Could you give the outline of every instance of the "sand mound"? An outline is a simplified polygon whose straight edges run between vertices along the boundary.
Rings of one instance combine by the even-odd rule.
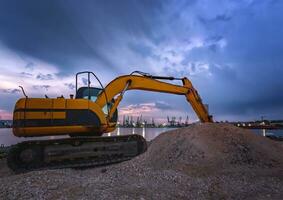
[[[216,166],[219,168],[225,168],[233,166],[243,165],[253,167],[277,167],[283,164],[282,148],[278,143],[264,137],[256,135],[250,131],[239,128],[229,124],[212,124],[196,124],[189,127],[175,130],[164,133],[155,138],[147,151],[143,156],[142,161],[147,165],[154,168],[181,168],[185,166],[195,167],[204,166]]]

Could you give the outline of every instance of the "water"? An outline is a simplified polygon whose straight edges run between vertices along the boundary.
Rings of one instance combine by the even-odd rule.
[[[173,130],[175,128],[117,128],[114,132],[105,134],[103,135],[106,136],[122,135],[137,134],[141,135],[148,141],[149,141],[153,139],[161,133],[169,130]],[[54,136],[38,137],[26,138],[20,137],[22,138],[16,137],[14,136],[11,128],[0,128],[0,145],[8,146],[11,145],[24,141],[29,140],[44,140],[49,139],[64,138],[67,136]]]
[[[64,138],[67,136],[55,136],[37,137],[27,138],[21,137],[17,137],[13,135],[12,130],[11,128],[0,128],[0,146],[2,145],[7,146],[11,145],[24,141],[30,140],[47,139]]]
[[[258,129],[254,129],[256,130],[252,130],[258,135],[262,135],[265,136],[269,135],[273,135],[281,137],[283,137],[283,130],[274,130]]]
[[[148,141],[152,140],[153,139],[159,135],[160,133],[175,129],[176,128],[117,128],[114,132],[106,134],[103,134],[107,136],[114,135],[124,135],[137,134],[141,135]]]
[[[142,135],[148,142],[156,137],[161,133],[169,130],[173,130],[175,128],[117,128],[114,132],[110,133],[104,134],[105,136],[122,135],[137,134]],[[25,138],[21,138],[15,137],[12,133],[12,129],[10,128],[0,128],[0,145],[8,146],[22,141],[29,140],[48,139],[63,138],[67,136],[56,136],[41,137]],[[265,136],[270,134],[277,135],[283,137],[283,130],[265,130],[259,129],[257,130],[253,130],[256,134]]]

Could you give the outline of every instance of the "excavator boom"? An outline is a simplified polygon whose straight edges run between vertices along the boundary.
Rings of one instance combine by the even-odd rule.
[[[108,99],[112,99],[119,94],[119,96],[115,99],[115,103],[121,101],[123,95],[126,90],[141,90],[155,92],[167,93],[179,95],[184,95],[189,103],[190,103],[195,112],[199,118],[201,122],[213,122],[212,118],[209,114],[207,109],[202,102],[202,100],[199,95],[197,91],[192,84],[186,77],[182,78],[177,78],[178,80],[181,80],[183,84],[182,86],[159,81],[155,79],[161,79],[159,78],[165,79],[172,80],[176,79],[176,78],[172,77],[143,76],[135,75],[128,75],[124,76],[120,76],[112,81],[106,86],[104,90],[97,98],[96,102],[100,107],[104,107],[107,102],[106,96]],[[112,111],[116,110],[118,103],[112,107]]]

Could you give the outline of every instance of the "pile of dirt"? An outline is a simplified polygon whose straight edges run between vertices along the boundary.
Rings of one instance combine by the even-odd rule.
[[[248,166],[254,168],[266,168],[283,166],[282,146],[278,143],[258,135],[256,135],[249,130],[241,129],[229,124],[196,124],[189,127],[175,130],[164,133],[154,139],[151,146],[148,150],[142,157],[143,162],[148,166],[157,169],[179,169],[183,167],[188,167],[197,168],[201,166],[214,166],[218,168],[223,168],[236,167],[240,165]]]
[[[197,124],[189,127],[163,133],[152,141],[147,152],[127,162],[99,168],[93,168],[82,170],[71,169],[36,171],[23,174],[8,174],[5,166],[0,166],[7,175],[3,176],[0,171],[0,199],[282,199],[283,193],[283,158],[282,154],[283,148],[282,144],[254,134],[250,131],[238,128],[228,124]]]

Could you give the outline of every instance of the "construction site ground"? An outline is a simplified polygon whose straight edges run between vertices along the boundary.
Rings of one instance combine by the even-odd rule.
[[[114,165],[96,168],[80,169],[68,169],[35,171],[22,174],[15,174],[7,168],[5,159],[0,160],[0,199],[282,199],[283,195],[283,144],[255,134],[248,130],[241,129],[228,124],[198,124],[164,133],[155,138],[151,143],[147,152],[129,161]]]

